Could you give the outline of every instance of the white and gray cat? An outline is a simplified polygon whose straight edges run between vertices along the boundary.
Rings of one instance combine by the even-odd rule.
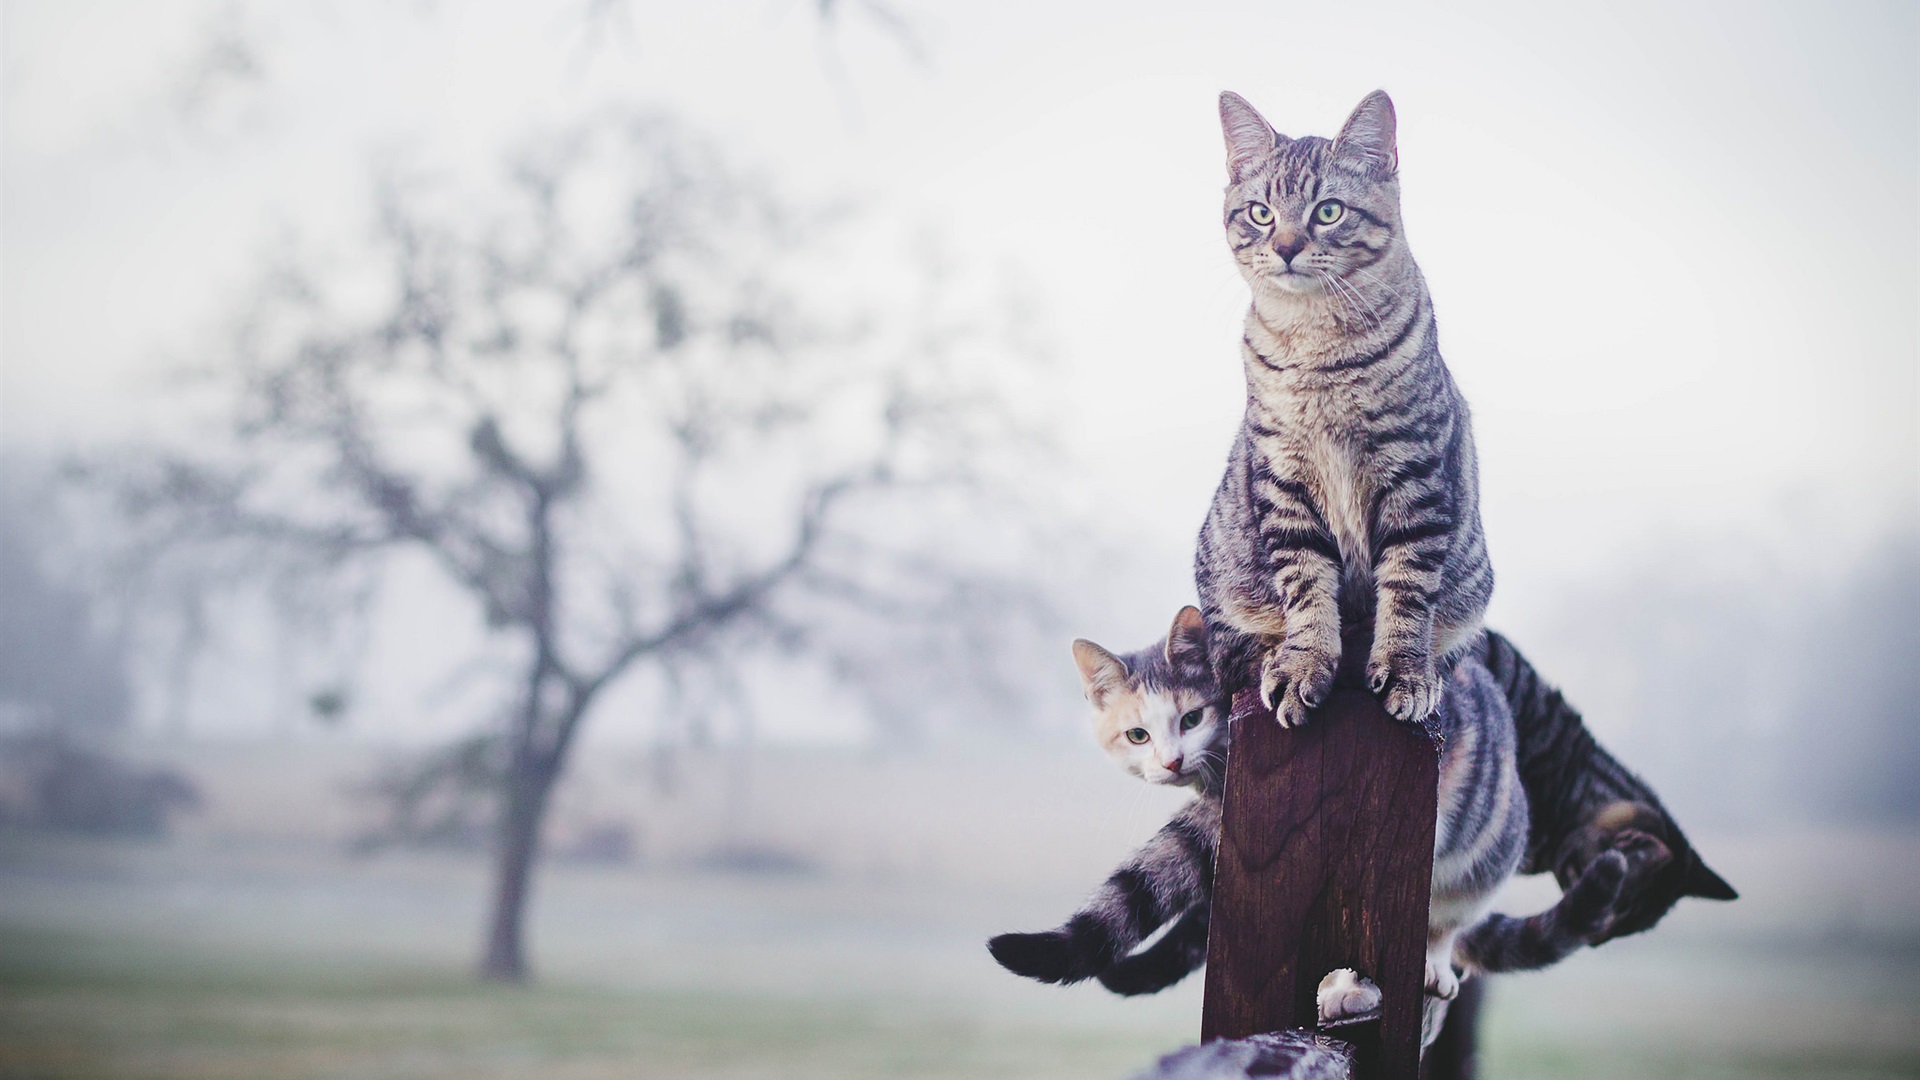
[[[1229,168],[1224,217],[1226,239],[1252,295],[1243,333],[1246,411],[1196,549],[1196,582],[1213,640],[1215,672],[1229,694],[1257,674],[1261,696],[1284,726],[1302,723],[1330,691],[1349,636],[1367,651],[1364,679],[1393,715],[1409,722],[1430,716],[1442,697],[1447,664],[1472,645],[1494,585],[1479,518],[1476,458],[1467,407],[1441,358],[1431,300],[1401,224],[1395,113],[1388,96],[1378,90],[1362,100],[1334,139],[1282,136],[1242,98],[1229,92],[1219,100]]]
[[[1175,616],[1165,639],[1147,648],[1120,657],[1088,639],[1076,639],[1071,647],[1086,698],[1093,707],[1093,733],[1096,741],[1124,770],[1151,783],[1187,786],[1216,793],[1223,778],[1226,723],[1225,706],[1210,668],[1207,630],[1199,609],[1187,605]]]

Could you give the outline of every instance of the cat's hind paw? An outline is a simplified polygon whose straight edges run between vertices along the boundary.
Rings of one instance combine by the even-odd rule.
[[[1328,973],[1319,984],[1316,995],[1319,1024],[1323,1026],[1374,1017],[1380,1013],[1381,993],[1377,985],[1350,968],[1340,968]]]
[[[1418,655],[1376,651],[1369,661],[1367,671],[1369,688],[1380,698],[1384,708],[1397,719],[1410,723],[1424,721],[1437,710],[1444,688],[1430,653]]]

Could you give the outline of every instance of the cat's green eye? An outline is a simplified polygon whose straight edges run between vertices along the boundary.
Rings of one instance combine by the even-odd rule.
[[[1147,743],[1151,738],[1150,734],[1145,728],[1135,727],[1126,731],[1125,736],[1129,742],[1138,745]]]
[[[1248,216],[1253,223],[1260,226],[1270,225],[1274,221],[1274,216],[1270,208],[1262,204],[1254,203],[1248,205],[1247,212]]]
[[[1319,203],[1315,208],[1313,215],[1315,222],[1322,225],[1331,225],[1339,221],[1345,213],[1345,205],[1336,199],[1328,199]]]
[[[1188,712],[1181,717],[1180,726],[1181,731],[1189,731],[1198,726],[1203,718],[1203,710],[1197,709]]]

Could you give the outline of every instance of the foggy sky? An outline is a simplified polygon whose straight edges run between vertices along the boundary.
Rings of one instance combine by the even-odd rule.
[[[965,260],[1005,269],[1037,307],[1060,363],[1062,423],[1079,482],[1062,500],[1107,522],[1140,556],[1113,623],[1086,631],[1124,646],[1155,633],[1191,591],[1189,551],[1242,405],[1237,337],[1246,295],[1218,232],[1223,163],[1213,101],[1222,88],[1242,92],[1286,134],[1330,134],[1365,91],[1385,87],[1399,108],[1405,223],[1438,305],[1442,349],[1475,410],[1488,532],[1500,582],[1491,619],[1506,628],[1544,626],[1565,588],[1658,555],[1721,574],[1733,566],[1799,574],[1913,521],[1920,501],[1920,74],[1920,16],[1907,4],[1503,6],[1107,3],[894,4],[906,36],[852,5],[823,28],[811,2],[637,3],[598,23],[580,6],[13,2],[4,9],[4,191],[0,198],[0,447],[44,453],[169,428],[153,404],[163,372],[211,342],[268,245],[282,234],[364,237],[371,166],[379,161],[446,173],[489,170],[516,139],[608,104],[661,108],[686,118],[788,194],[868,205],[879,227],[929,231]]]

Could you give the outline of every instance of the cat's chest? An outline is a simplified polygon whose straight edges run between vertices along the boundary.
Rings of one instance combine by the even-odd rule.
[[[1261,426],[1267,433],[1256,437],[1256,448],[1275,471],[1303,482],[1314,496],[1315,505],[1332,533],[1348,577],[1370,577],[1371,564],[1367,509],[1371,491],[1358,430],[1358,416],[1340,403],[1291,396],[1278,402],[1280,409],[1267,409]]]

